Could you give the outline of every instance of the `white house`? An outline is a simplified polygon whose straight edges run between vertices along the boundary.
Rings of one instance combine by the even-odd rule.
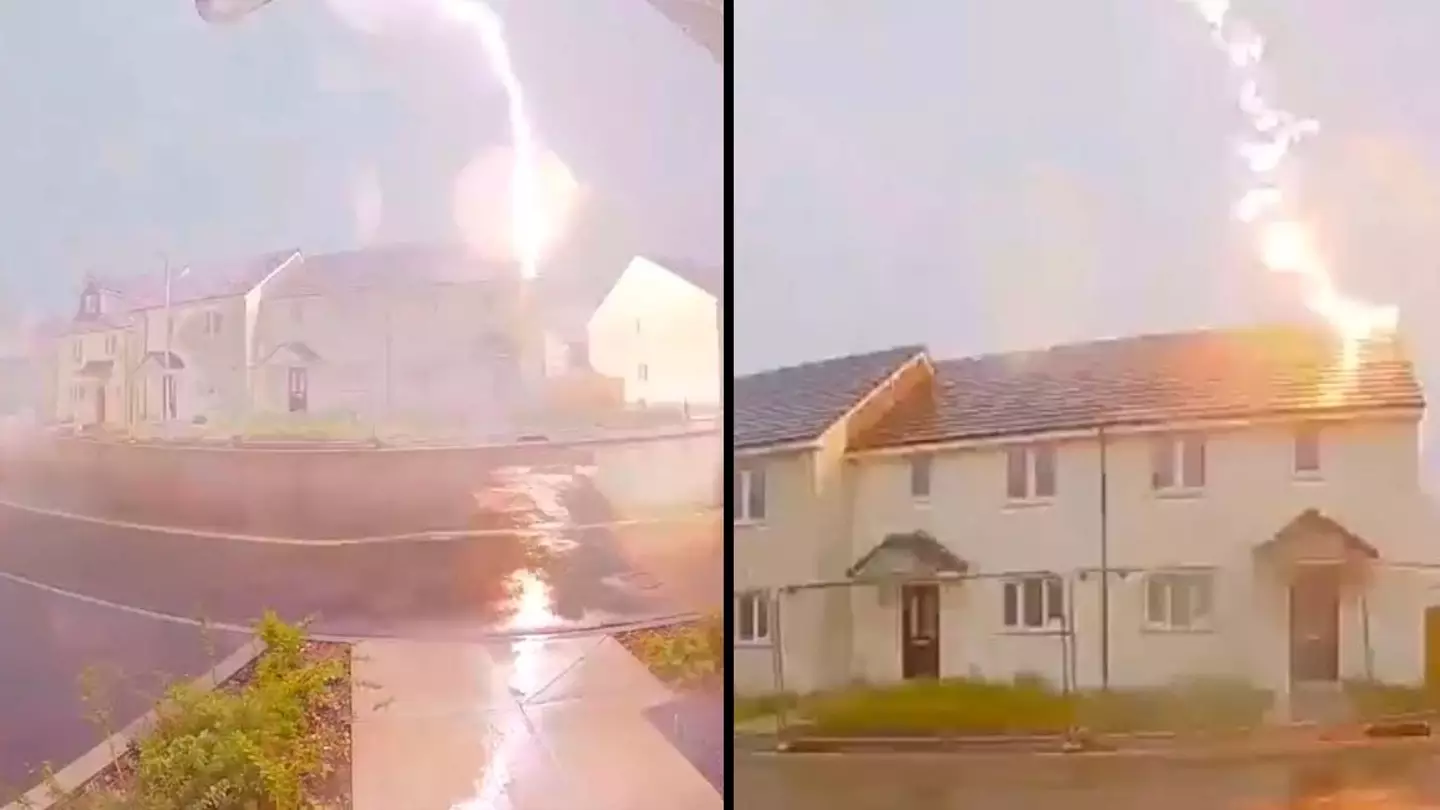
[[[622,380],[626,405],[642,407],[676,407],[714,413],[723,401],[723,327],[721,270],[709,270],[680,262],[652,260],[639,255],[632,260],[587,320],[585,349],[589,366],[600,374]]]
[[[525,359],[539,352],[516,269],[474,262],[463,250],[439,246],[395,246],[309,257],[289,249],[226,265],[177,267],[161,274],[86,282],[74,317],[57,345],[55,421],[86,427],[120,428],[145,423],[233,425],[270,414],[304,417],[334,415],[377,421],[411,418],[442,423],[502,422],[526,397]]]
[[[1158,685],[1195,676],[1236,677],[1287,695],[1297,686],[1359,678],[1413,684],[1440,670],[1440,649],[1425,627],[1440,620],[1440,543],[1419,479],[1418,428],[1425,404],[1413,369],[1395,341],[1369,343],[1356,367],[1346,367],[1331,336],[1301,329],[1268,328],[1125,338],[1023,353],[937,361],[918,346],[824,361],[738,378],[734,388],[736,685],[740,691],[807,691],[854,681],[883,682],[918,677],[1035,675],[1078,687]]]

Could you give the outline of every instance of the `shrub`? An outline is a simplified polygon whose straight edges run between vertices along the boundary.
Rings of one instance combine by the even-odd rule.
[[[201,691],[187,684],[171,688],[158,708],[154,729],[137,742],[133,772],[121,795],[95,796],[84,806],[93,808],[134,807],[149,810],[204,810],[235,807],[280,808],[304,807],[306,781],[323,767],[323,730],[312,727],[311,718],[328,698],[330,687],[345,674],[342,660],[306,661],[304,632],[268,613],[259,624],[258,634],[266,646],[248,681],[238,688]]]
[[[1382,683],[1377,681],[1348,681],[1344,686],[1352,708],[1361,719],[1375,720],[1394,716],[1426,713],[1440,710],[1440,693],[1426,688]]]
[[[801,700],[801,711],[811,719],[814,733],[842,735],[959,736],[1059,734],[1079,726],[1097,732],[1178,731],[1220,730],[1258,725],[1272,701],[1270,694],[1243,683],[1217,680],[1197,680],[1163,688],[1062,694],[1040,678],[1021,678],[1006,683],[969,678],[933,681],[918,681],[881,687],[859,687]]]

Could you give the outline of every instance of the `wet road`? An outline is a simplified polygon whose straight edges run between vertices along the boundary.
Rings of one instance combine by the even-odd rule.
[[[1440,760],[1432,755],[1388,752],[1309,759],[1303,762],[1271,762],[1234,765],[1166,763],[1128,759],[1050,761],[1044,764],[1021,758],[968,758],[915,755],[780,756],[737,753],[735,760],[735,804],[747,810],[892,810],[899,807],[922,807],[932,810],[1074,810],[1233,810],[1260,808],[1310,808],[1411,810],[1440,807]]]
[[[0,581],[0,805],[36,781],[32,775],[47,761],[62,765],[95,746],[107,733],[91,714],[96,709],[108,709],[116,720],[109,728],[116,730],[148,709],[162,682],[201,674],[245,642],[243,635],[162,622],[47,594],[37,589]],[[84,701],[86,694],[98,699],[93,706]]]
[[[610,520],[610,513],[584,477],[572,471],[515,468],[477,501],[476,528],[487,532],[480,536],[430,541],[403,540],[346,545],[275,543],[164,533],[73,520],[0,506],[0,576],[11,575],[106,601],[160,613],[234,625],[248,625],[268,608],[291,620],[312,619],[315,631],[340,634],[393,634],[429,626],[467,627],[479,631],[540,631],[573,628],[673,613],[677,609],[621,549],[646,546],[627,541],[638,535],[675,532],[666,524],[620,527],[595,524]]]

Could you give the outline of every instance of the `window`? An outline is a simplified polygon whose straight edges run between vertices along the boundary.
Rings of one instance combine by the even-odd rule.
[[[1010,448],[1007,453],[1007,497],[1012,500],[1043,499],[1053,497],[1056,491],[1055,447],[1051,444],[1038,444],[1027,446]]]
[[[1320,432],[1317,426],[1306,425],[1296,429],[1294,437],[1293,468],[1294,473],[1301,476],[1313,476],[1318,475],[1321,469],[1320,446]]]
[[[100,312],[100,296],[94,292],[88,292],[83,296],[82,305],[83,312],[87,315],[98,315]]]
[[[116,354],[117,341],[117,337],[114,335],[108,335],[105,339],[105,354],[112,357]]]
[[[82,337],[74,340],[72,347],[72,354],[73,360],[77,363],[83,362],[84,354],[84,345]]]
[[[764,520],[766,516],[766,481],[764,471],[759,469],[746,469],[735,472],[733,497],[735,505],[735,514],[737,522],[756,522]]]
[[[1153,573],[1146,578],[1145,596],[1146,600],[1145,613],[1146,625],[1152,629],[1169,630],[1185,630],[1208,629],[1211,623],[1213,599],[1213,575],[1209,572]]]
[[[736,642],[750,644],[768,642],[770,638],[769,603],[763,592],[749,592],[735,596],[735,624]]]
[[[1205,487],[1206,471],[1206,443],[1204,435],[1166,436],[1156,438],[1152,447],[1152,489],[1159,491],[1193,490]]]
[[[931,493],[932,457],[928,455],[921,455],[910,458],[910,491],[913,498],[920,499],[928,499]]]
[[[638,365],[637,374],[637,379],[642,382],[648,381],[648,364],[642,363]]]
[[[214,336],[220,334],[222,323],[222,316],[220,312],[213,310],[207,310],[204,315],[204,331],[206,335]]]
[[[1065,619],[1064,586],[1062,579],[1054,576],[1030,576],[1005,581],[1003,585],[1003,624],[1008,629],[1031,630],[1046,629],[1054,624],[1063,625]]]

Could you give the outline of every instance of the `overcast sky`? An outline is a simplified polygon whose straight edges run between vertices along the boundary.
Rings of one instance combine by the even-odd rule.
[[[83,272],[126,273],[159,267],[161,250],[178,262],[202,262],[296,246],[315,251],[379,241],[456,238],[456,183],[462,166],[508,140],[504,98],[471,40],[397,24],[372,37],[343,22],[334,9],[422,7],[430,0],[279,0],[238,26],[207,27],[198,20],[192,0],[21,0],[0,4],[0,305],[14,309],[67,305]],[[649,251],[719,263],[723,233],[723,76],[712,59],[642,0],[512,0],[501,7],[510,29],[517,70],[528,91],[541,140],[565,162],[591,199],[610,199],[638,222]]]
[[[954,2],[830,0],[741,3],[735,15],[735,347],[738,372],[909,342],[926,342],[940,355],[957,355],[1093,337],[1301,317],[1294,289],[1255,267],[1245,234],[1227,217],[1242,177],[1232,149],[1241,124],[1228,71],[1195,14],[1177,0],[958,0]],[[1281,105],[1319,118],[1324,130],[1296,159],[1298,199],[1314,218],[1348,290],[1402,304],[1402,326],[1430,381],[1440,381],[1440,319],[1433,315],[1440,294],[1440,65],[1433,53],[1440,8],[1435,0],[1236,0],[1271,39],[1272,91]]]

